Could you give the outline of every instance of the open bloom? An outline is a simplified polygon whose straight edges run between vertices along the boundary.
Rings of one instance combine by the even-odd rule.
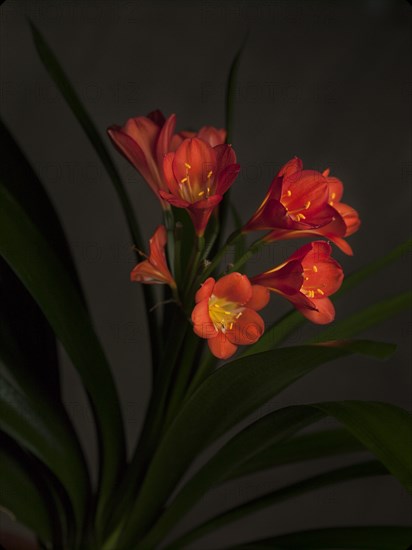
[[[238,174],[240,168],[236,161],[235,153],[230,145],[218,145],[213,147],[199,138],[184,139],[175,152],[170,152],[165,156],[163,167],[165,179],[168,187],[168,192],[161,190],[159,195],[174,206],[187,209],[195,228],[196,232],[199,236],[203,235],[205,229],[212,212],[222,199],[224,194],[232,184]]]
[[[343,184],[339,179],[329,176],[329,168],[322,173],[326,180],[328,185],[328,199],[329,205],[335,209],[334,219],[329,223],[321,227],[295,230],[281,229],[275,229],[265,237],[265,241],[270,242],[278,240],[317,236],[322,236],[333,242],[345,253],[350,255],[354,254],[351,247],[343,238],[349,236],[356,232],[359,228],[361,223],[357,211],[347,204],[340,202],[343,194]],[[342,233],[342,220],[345,228],[343,235]]]
[[[224,143],[226,136],[226,130],[207,126],[202,127],[198,133],[192,132],[182,132],[174,134],[176,116],[173,114],[166,119],[160,111],[154,111],[146,116],[131,118],[121,127],[115,124],[108,129],[108,134],[116,147],[137,170],[147,182],[154,193],[159,197],[159,189],[168,190],[163,175],[163,158],[165,154],[176,149],[185,138],[196,136],[213,146]]]
[[[335,316],[334,306],[328,297],[337,291],[340,287],[344,277],[342,269],[338,262],[331,258],[331,247],[326,241],[315,241],[300,248],[284,263],[266,272],[251,278],[251,283],[264,286],[270,290],[281,295],[291,302],[303,315],[313,322],[319,324],[326,324],[332,322]]]
[[[168,268],[165,252],[165,246],[167,242],[167,233],[164,226],[160,225],[156,229],[152,237],[149,242],[150,248],[150,253],[146,260],[139,263],[134,267],[130,275],[131,281],[134,281],[149,284],[167,284],[173,288],[176,286],[175,282]]]
[[[247,276],[237,273],[232,273],[222,277],[216,282],[214,278],[208,278],[197,292],[195,298],[196,304],[192,313],[192,319],[194,326],[194,332],[199,336],[208,340],[208,344],[212,354],[221,359],[227,359],[235,353],[238,345],[254,344],[264,332],[264,321],[256,311],[263,308],[269,301],[269,292],[265,287],[251,284]]]
[[[343,193],[343,183],[336,178],[329,176],[329,169],[322,173],[312,170],[303,170],[302,161],[296,157],[284,165],[273,181],[264,200],[256,212],[244,227],[242,231],[267,230],[272,230],[265,240],[269,242],[276,240],[318,235],[324,236],[336,243],[345,253],[352,254],[352,249],[343,239],[359,229],[360,221],[357,212],[349,206],[339,202]]]

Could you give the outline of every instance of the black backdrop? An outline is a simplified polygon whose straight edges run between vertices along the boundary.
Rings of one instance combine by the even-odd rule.
[[[146,404],[149,387],[147,336],[139,287],[129,283],[129,272],[133,264],[125,221],[110,182],[87,140],[36,57],[25,15],[31,17],[54,49],[102,134],[107,126],[156,109],[177,113],[179,129],[224,124],[224,85],[231,59],[249,30],[249,37],[239,71],[233,143],[243,169],[231,194],[244,219],[257,206],[276,170],[293,155],[301,156],[307,168],[328,168],[345,182],[345,201],[359,210],[364,225],[351,240],[356,255],[352,258],[336,253],[348,273],[394,247],[410,233],[410,97],[411,89],[409,33],[411,10],[407,2],[386,0],[352,1],[230,1],[204,0],[195,2],[7,0],[1,7],[1,112],[5,120],[45,184],[67,231],[98,331],[114,368],[126,421],[129,443],[134,441]],[[324,490],[287,502],[234,525],[196,545],[199,550],[238,540],[316,526],[374,522],[400,523],[412,520],[412,505],[396,482],[389,479],[373,479]],[[279,396],[272,406],[332,399],[367,399],[388,401],[411,408],[410,319],[406,314],[365,335],[398,344],[397,354],[384,364],[358,357],[319,369]],[[263,491],[268,486],[306,474],[308,469],[294,466],[225,486],[205,497],[185,523],[196,521],[214,510]],[[393,267],[355,291],[339,307],[337,318],[407,287],[410,279],[410,257],[404,257]],[[93,429],[84,394],[66,356],[61,352],[64,375],[64,398],[92,460],[95,453]],[[113,151],[137,210],[146,238],[160,221],[158,205],[138,175]],[[251,273],[277,263],[293,251],[297,242],[268,249],[251,264]],[[288,306],[275,299],[266,314],[267,320],[283,313]],[[309,326],[292,338],[297,344],[314,331]],[[310,468],[312,473],[337,463],[331,460]]]

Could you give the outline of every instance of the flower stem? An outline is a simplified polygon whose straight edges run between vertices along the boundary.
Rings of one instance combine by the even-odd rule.
[[[267,243],[264,237],[255,241],[249,248],[244,255],[231,266],[227,273],[231,273],[237,271],[254,255]]]

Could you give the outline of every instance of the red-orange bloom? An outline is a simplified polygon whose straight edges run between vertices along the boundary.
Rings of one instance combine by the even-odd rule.
[[[340,238],[346,235],[347,227],[342,216],[337,209],[331,196],[338,193],[338,184],[343,185],[335,178],[329,178],[326,172],[322,173],[312,170],[303,170],[302,161],[296,157],[283,166],[274,179],[263,202],[255,213],[245,226],[243,231],[266,230],[273,230],[271,240],[282,238],[293,232],[293,236],[304,236],[304,232],[312,231],[319,228],[328,227],[328,233]]]
[[[262,309],[269,302],[269,291],[261,285],[252,285],[246,275],[238,273],[232,273],[222,277],[216,282],[214,278],[208,278],[195,295],[196,304],[192,313],[192,319],[194,326],[194,332],[199,336],[208,340],[208,344],[212,354],[221,359],[227,359],[235,353],[238,345],[245,345],[252,344],[260,338],[264,331],[264,321],[256,311]]]
[[[346,204],[340,202],[343,194],[343,184],[339,179],[329,176],[329,168],[322,173],[328,183],[329,205],[338,212],[334,214],[335,219],[322,227],[302,230],[294,230],[276,229],[266,236],[266,242],[272,242],[278,240],[317,236],[322,236],[333,242],[345,253],[349,255],[353,254],[352,248],[343,238],[351,235],[359,229],[361,222],[358,213],[353,208]],[[342,236],[342,219],[345,226],[345,231]]]
[[[149,242],[150,248],[150,253],[147,259],[137,264],[133,269],[130,276],[132,282],[133,281],[149,284],[167,284],[174,288],[176,285],[168,267],[165,252],[165,248],[167,241],[167,233],[164,225],[158,226]]]
[[[147,182],[157,197],[160,189],[167,190],[163,172],[163,158],[169,151],[175,151],[184,139],[188,137],[196,136],[213,146],[224,143],[226,136],[226,130],[207,126],[200,129],[198,133],[192,132],[182,132],[174,134],[176,116],[173,114],[166,119],[160,111],[154,111],[148,115],[129,119],[123,127],[115,125],[108,128],[108,133],[115,146],[138,171]]]
[[[169,192],[161,190],[159,195],[174,206],[187,209],[195,228],[196,232],[199,236],[203,235],[205,229],[212,212],[222,199],[224,194],[232,184],[238,174],[240,168],[236,161],[235,153],[230,145],[218,145],[213,147],[199,138],[190,138],[184,140],[175,152],[168,153],[164,159],[163,169]]]
[[[344,277],[342,269],[338,262],[331,258],[331,247],[326,241],[315,241],[300,248],[283,264],[266,272],[251,278],[252,284],[258,284],[266,287],[270,290],[281,295],[291,302],[303,315],[313,322],[319,324],[326,324],[332,322],[335,316],[334,306],[328,297],[337,291],[340,287]]]

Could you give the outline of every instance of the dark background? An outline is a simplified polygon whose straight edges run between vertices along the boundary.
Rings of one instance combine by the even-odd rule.
[[[167,114],[177,113],[179,129],[224,125],[224,88],[230,62],[248,31],[249,36],[239,71],[233,143],[243,170],[233,188],[232,198],[245,220],[259,204],[276,170],[295,154],[302,158],[306,167],[322,170],[327,167],[345,183],[345,201],[359,210],[364,225],[350,241],[356,254],[351,258],[335,252],[347,273],[386,253],[410,234],[411,114],[410,34],[411,11],[407,1],[225,1],[205,0],[196,2],[7,0],[1,7],[1,114],[47,188],[67,232],[98,331],[113,367],[123,407],[129,443],[133,445],[147,403],[149,380],[147,335],[140,288],[128,282],[133,260],[126,224],[114,191],[96,155],[38,59],[32,43],[25,14],[32,18],[56,53],[101,132],[109,125],[160,108]],[[267,510],[231,526],[195,545],[198,550],[296,529],[334,525],[380,523],[405,523],[412,520],[412,503],[394,479],[374,478],[311,493]],[[384,364],[356,356],[319,369],[280,395],[270,407],[321,400],[350,399],[384,400],[411,409],[410,317],[405,314],[364,335],[398,344],[398,352]],[[186,526],[221,508],[282,483],[346,461],[330,460],[308,466],[291,466],[225,486],[209,494],[185,521]],[[405,256],[394,266],[352,292],[338,308],[337,318],[407,288],[410,280],[410,256]],[[95,440],[90,412],[77,376],[63,351],[64,398],[92,461],[95,454]],[[147,239],[161,219],[158,204],[138,175],[113,150]],[[250,266],[251,274],[279,263],[299,245],[294,241],[266,249]],[[265,318],[272,320],[287,310],[287,305],[274,298]],[[292,343],[300,343],[314,332],[309,326],[295,334]],[[1,515],[1,526],[11,527],[6,517]]]

